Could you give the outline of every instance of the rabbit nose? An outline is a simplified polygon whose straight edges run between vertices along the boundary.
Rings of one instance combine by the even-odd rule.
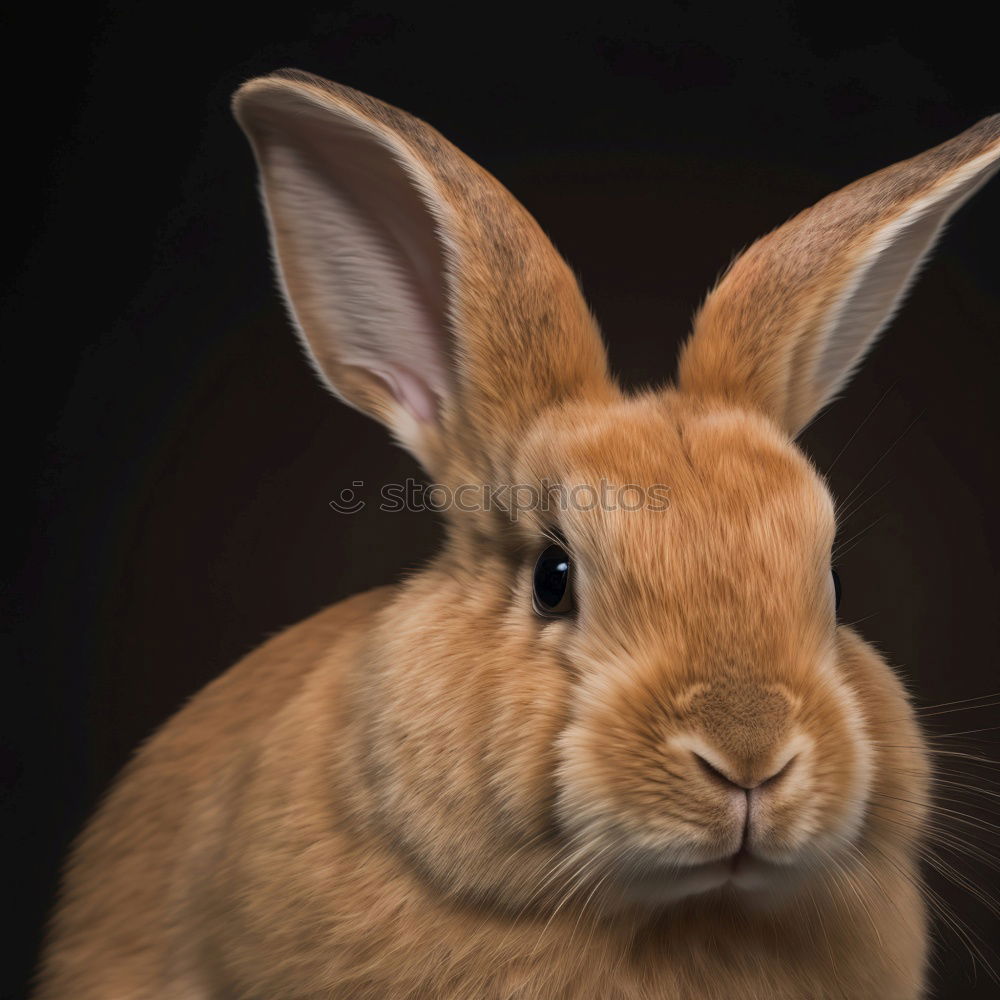
[[[691,751],[702,771],[721,784],[749,793],[758,788],[775,782],[785,774],[793,765],[795,756],[785,759],[779,766],[766,768],[762,775],[760,769],[752,767],[738,771],[712,763],[696,751]]]
[[[778,686],[748,685],[720,679],[691,698],[690,707],[693,727],[700,737],[701,747],[696,740],[687,746],[718,779],[745,791],[775,779],[794,751],[789,744],[794,730],[791,701],[787,693]]]

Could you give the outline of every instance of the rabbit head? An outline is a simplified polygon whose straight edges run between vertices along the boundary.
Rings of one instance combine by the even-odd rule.
[[[321,380],[340,398],[383,422],[438,483],[474,502],[449,507],[446,548],[431,567],[408,580],[385,609],[351,690],[360,785],[353,802],[444,890],[521,906],[575,890],[625,905],[658,906],[720,890],[732,899],[767,900],[834,867],[913,850],[926,800],[927,764],[904,689],[882,659],[837,619],[830,556],[836,527],[833,502],[823,478],[794,443],[799,432],[838,392],[891,317],[947,219],[1000,165],[1000,115],[938,147],[838,191],[756,243],[737,259],[699,310],[673,387],[628,395],[610,378],[600,335],[571,272],[527,213],[502,186],[423,122],[366,96],[303,72],[287,70],[247,82],[235,96],[235,112],[257,155],[277,271],[296,328]],[[913,803],[906,825],[879,810],[890,795]]]

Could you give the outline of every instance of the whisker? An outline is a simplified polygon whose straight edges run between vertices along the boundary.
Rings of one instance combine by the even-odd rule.
[[[981,962],[993,981],[1000,984],[1000,978],[993,966],[973,938],[982,939],[962,921],[939,893],[925,883],[921,884],[916,881],[891,857],[874,844],[868,844],[869,848],[877,853],[903,877],[921,891],[925,899],[934,903],[936,915],[955,933],[965,946],[975,967],[976,957]]]
[[[979,695],[953,701],[924,706],[919,706],[914,709],[919,713],[940,714],[947,714],[936,710],[962,711],[971,710],[981,707],[992,707],[996,704],[1000,704],[1000,691],[987,694]],[[969,703],[986,701],[990,704],[974,705]],[[954,708],[951,706],[965,706]]]
[[[848,493],[842,502],[845,504],[855,495],[857,491],[885,458],[889,455],[896,446],[912,428],[923,416],[925,412],[921,411],[918,415],[914,417],[904,429],[892,442],[875,462]]]
[[[847,449],[892,390],[897,386],[899,380],[896,380],[885,390],[858,425],[846,442],[838,452],[827,468],[827,476],[831,472]]]
[[[888,515],[884,512],[864,528],[857,532],[848,539],[838,545],[833,551],[832,558],[834,562],[841,560],[851,551],[863,537],[866,534]]]
[[[894,480],[887,480],[864,498],[842,510],[838,509],[836,515],[836,520],[838,524],[846,524],[859,513],[862,509],[891,484]]]

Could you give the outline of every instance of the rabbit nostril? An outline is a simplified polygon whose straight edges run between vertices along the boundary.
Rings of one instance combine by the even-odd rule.
[[[734,780],[706,759],[696,752],[692,751],[693,756],[702,770],[716,781],[721,782],[729,786],[742,790],[747,790],[747,786],[741,784]]]
[[[790,758],[776,771],[771,775],[759,782],[760,786],[772,784],[776,782],[788,773],[798,756],[797,754]]]
[[[768,776],[749,783],[734,779],[695,751],[691,751],[701,770],[714,780],[743,791],[749,792],[754,789],[775,783],[787,773],[796,759],[797,754],[784,762],[780,768]]]

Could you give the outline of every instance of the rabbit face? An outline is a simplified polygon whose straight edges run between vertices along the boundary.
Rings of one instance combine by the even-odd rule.
[[[830,564],[835,525],[832,501],[825,484],[802,453],[771,422],[746,412],[695,405],[677,394],[630,402],[595,413],[569,411],[542,423],[525,448],[522,472],[539,480],[561,477],[564,483],[668,484],[670,504],[664,509],[564,509],[558,523],[572,561],[575,615],[539,627],[558,636],[559,650],[574,678],[566,727],[557,738],[557,813],[567,833],[603,859],[630,896],[666,901],[726,885],[757,894],[785,887],[812,869],[837,863],[862,828],[871,782],[872,753],[859,700],[842,667]],[[535,517],[527,530],[541,531],[543,519]]]

